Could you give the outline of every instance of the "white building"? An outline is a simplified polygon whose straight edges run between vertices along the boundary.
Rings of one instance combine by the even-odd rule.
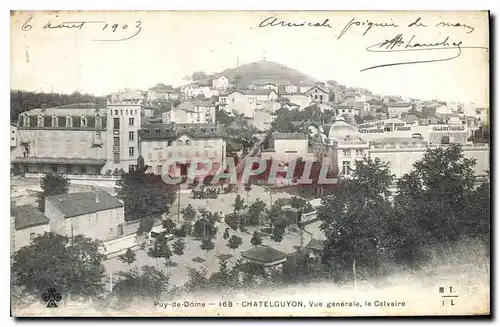
[[[223,90],[227,89],[229,86],[229,79],[224,76],[220,76],[212,80],[212,87],[216,89]]]
[[[403,113],[408,113],[412,108],[411,103],[407,102],[388,102],[383,104],[387,111],[389,118],[401,118]]]
[[[183,124],[201,123],[206,124],[206,123],[210,124],[215,122],[215,105],[209,102],[205,101],[185,101],[178,106],[166,112],[162,113],[162,122],[166,124],[172,123]]]
[[[308,158],[309,148],[308,136],[303,133],[273,133],[269,138],[269,142],[266,149],[262,150],[261,155],[262,158],[266,159],[270,158],[285,162],[289,162],[293,159],[301,158],[305,160]]]

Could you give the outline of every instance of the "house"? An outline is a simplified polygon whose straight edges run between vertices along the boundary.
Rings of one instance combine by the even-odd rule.
[[[158,83],[153,87],[148,90],[146,98],[147,98],[147,101],[164,100],[174,100],[179,98],[180,97],[180,93],[174,89],[171,85],[167,85],[160,83]]]
[[[293,94],[299,92],[299,89],[297,85],[291,84],[286,84],[284,87],[284,93],[291,94]]]
[[[172,123],[185,124],[201,123],[206,124],[210,124],[215,122],[215,105],[208,101],[184,101],[178,107],[173,108],[169,111],[162,113],[162,122],[166,124]]]
[[[251,249],[241,252],[241,256],[248,262],[251,262],[259,264],[265,267],[272,267],[281,266],[286,260],[288,256],[285,252],[280,251],[268,246],[264,246],[260,246],[252,247]]]
[[[287,94],[281,94],[282,98],[287,100],[291,103],[298,105],[300,111],[307,107],[311,104],[311,98],[305,94],[299,93],[291,94],[285,93]]]
[[[305,245],[306,252],[307,251],[315,258],[320,258],[322,254],[324,247],[325,242],[326,241],[313,238]]]
[[[394,118],[396,117],[400,119],[403,113],[408,113],[411,109],[412,108],[411,103],[407,102],[387,102],[383,104],[384,111],[385,110],[386,111],[389,117],[390,118]]]
[[[219,97],[219,103],[221,107],[223,107],[226,112],[231,113],[234,111],[244,115],[245,116],[250,118],[253,117],[255,109],[257,108],[257,104],[263,102],[276,101],[279,95],[273,90],[234,90],[226,95]]]
[[[329,101],[329,93],[321,87],[319,86],[313,86],[308,90],[304,93],[311,99],[311,102],[322,103],[330,102]]]
[[[382,97],[382,102],[385,103],[398,102],[402,101],[401,97],[399,96],[389,96],[387,95]]]
[[[193,98],[203,94],[203,87],[198,85],[199,84],[190,84],[181,88],[181,92],[188,98]]]
[[[141,109],[141,114],[143,117],[147,117],[147,118],[155,116],[154,115],[154,108],[149,106],[142,106]]]
[[[87,237],[103,241],[109,240],[123,235],[123,227],[125,223],[124,216],[124,207],[123,203],[105,191],[97,189],[92,190],[94,191],[47,196],[45,200],[45,214],[50,221],[50,230],[55,233],[71,237],[78,235],[83,235]]]
[[[212,87],[215,89],[224,90],[228,89],[229,85],[229,79],[224,76],[218,76],[212,80]]]
[[[270,135],[266,149],[262,150],[261,155],[264,159],[271,158],[281,161],[287,162],[300,157],[305,160],[308,155],[309,148],[308,145],[308,136],[303,133],[274,133]]]
[[[278,88],[277,85],[276,85],[272,83],[267,83],[262,86],[262,89],[269,90],[275,90],[273,91],[278,92]]]
[[[333,111],[334,109],[335,116],[343,115],[347,115],[347,117],[352,117],[361,115],[360,114],[360,109],[356,108],[356,107],[346,104],[341,104],[339,105],[335,105]]]
[[[147,93],[140,90],[130,89],[126,88],[126,89],[113,93],[109,95],[108,96],[109,99],[114,102],[118,102],[130,100],[136,100],[141,101],[141,102],[145,100]]]
[[[214,171],[220,167],[224,162],[226,150],[226,144],[223,133],[218,129],[216,124],[179,124],[171,123],[169,124],[143,124],[141,131],[139,132],[141,152],[144,158],[145,164],[149,166],[148,173],[163,174],[168,173],[172,175],[178,175],[186,173],[185,169],[189,168],[193,161],[208,159],[212,161],[212,165],[211,169]],[[175,163],[171,162],[172,158],[176,158],[180,160]]]
[[[32,240],[37,236],[50,231],[49,220],[44,214],[32,205],[22,205],[20,206],[13,206],[11,211],[14,222],[14,232],[12,236],[15,251],[22,247],[29,245]]]

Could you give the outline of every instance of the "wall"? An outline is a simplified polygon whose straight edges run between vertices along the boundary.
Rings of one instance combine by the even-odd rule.
[[[94,138],[95,131],[87,130],[74,130],[40,129],[18,129],[18,144],[24,141],[29,143],[29,157],[60,158],[81,158],[106,159],[106,147],[92,147]],[[22,147],[18,146],[11,152],[11,156],[18,157],[22,157]],[[106,134],[103,130],[101,133],[101,139],[105,145],[106,139]]]
[[[253,117],[254,110],[256,106],[255,102],[247,100],[247,96],[238,92],[230,93],[226,98],[226,104],[225,108],[226,112],[232,113],[233,110],[246,116],[247,117]]]
[[[19,248],[30,244],[30,236],[33,232],[37,235],[41,235],[45,232],[49,232],[50,231],[49,224],[44,224],[46,225],[41,225],[23,229],[15,231],[14,241],[15,245],[14,247],[16,252]]]
[[[50,227],[51,231],[69,237],[81,234],[88,237],[100,240],[107,240],[118,236],[118,225],[125,225],[124,216],[124,207],[100,211],[95,213],[87,214],[75,217],[68,218],[64,218],[63,214],[53,207],[50,202],[46,202],[46,209],[45,214],[50,220]]]

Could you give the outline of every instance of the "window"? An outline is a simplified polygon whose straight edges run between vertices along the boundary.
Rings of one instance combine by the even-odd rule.
[[[38,118],[38,127],[43,127],[44,125],[43,126],[44,122],[44,117],[41,115],[39,115]]]
[[[350,162],[348,161],[343,161],[342,164],[342,174],[346,176],[350,175]]]
[[[170,139],[167,143],[168,146],[172,146],[172,142]]]
[[[24,115],[23,118],[23,126],[25,127],[29,127],[29,117],[26,115]]]
[[[113,114],[118,115],[118,110],[115,110],[115,113]]]
[[[318,96],[316,95],[314,95],[314,99],[317,100],[318,98]]]
[[[120,110],[120,115],[123,115],[123,110]]]
[[[135,115],[137,115],[137,110],[135,110]]]
[[[36,234],[34,233],[30,233],[30,241],[34,241],[32,240],[34,239]]]
[[[81,173],[84,174],[86,174],[86,166],[82,165],[81,169]]]
[[[188,140],[186,140],[186,146],[189,146],[190,145],[190,141]]]
[[[134,126],[134,118],[129,118],[129,126]]]
[[[56,173],[57,173],[57,165],[52,165],[51,167],[53,172]]]
[[[81,116],[81,127],[87,127],[87,118],[83,116],[82,118]]]
[[[95,133],[96,137],[96,140],[99,140],[100,142],[101,138],[101,132],[97,132]]]
[[[129,141],[134,141],[134,132],[132,131],[133,132],[129,132]]]
[[[343,156],[350,156],[350,151],[348,150],[343,150]]]
[[[156,134],[160,134],[160,129],[158,128],[156,128],[155,131]]]
[[[233,97],[232,101],[233,105],[235,103],[235,99]]]
[[[350,113],[352,113],[352,110],[350,109],[347,111]]]
[[[72,166],[71,165],[67,165],[66,168],[66,172],[69,174],[73,173],[72,172]]]
[[[120,162],[120,157],[119,153],[114,153],[113,156],[113,160],[114,164],[119,164]]]
[[[66,116],[66,127],[72,127],[72,118],[68,116],[67,118]]]
[[[120,138],[118,137],[114,137],[113,140],[113,146],[120,146]]]
[[[363,150],[356,150],[356,156],[363,156]]]
[[[161,175],[162,173],[162,165],[158,165],[157,168],[157,174]]]
[[[130,114],[129,113],[127,109],[126,111],[126,115]]]
[[[57,127],[58,123],[58,119],[57,116],[53,116],[52,119],[52,127]]]
[[[113,129],[117,130],[120,129],[120,119],[118,118],[113,118]]]
[[[133,157],[134,155],[134,147],[129,147],[129,156]]]

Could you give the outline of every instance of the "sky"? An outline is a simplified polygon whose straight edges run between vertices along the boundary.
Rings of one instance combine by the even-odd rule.
[[[176,85],[184,83],[183,78],[196,71],[217,72],[236,66],[238,58],[240,64],[266,59],[288,66],[321,80],[335,80],[347,86],[367,88],[378,94],[400,95],[414,98],[475,103],[480,106],[487,106],[489,94],[489,54],[487,49],[465,47],[488,47],[488,20],[486,12],[298,12],[168,12],[19,12],[11,17],[11,88],[32,91],[70,93],[74,91],[90,93],[100,96],[126,88],[146,89],[159,82]],[[409,44],[446,42],[452,48],[430,51],[368,52],[369,46],[393,39],[400,34],[402,45],[393,49],[403,49]],[[259,26],[268,16],[277,18],[276,23],[283,21],[296,23],[311,22],[321,26],[286,27],[282,26]],[[360,71],[368,67],[405,61],[437,60],[457,55],[460,51],[460,55],[452,60],[428,63],[382,67],[365,71]],[[55,28],[63,22],[74,22],[72,27]],[[419,17],[422,26],[407,27]],[[460,50],[451,42],[462,42]],[[78,29],[81,21],[87,22]],[[108,40],[128,39],[121,41]]]

